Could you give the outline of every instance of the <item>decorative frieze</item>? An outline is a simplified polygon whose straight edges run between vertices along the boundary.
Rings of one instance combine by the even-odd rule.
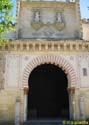
[[[88,42],[78,41],[77,40],[73,41],[69,41],[65,40],[66,41],[39,41],[41,40],[37,41],[23,41],[25,42],[18,40],[20,41],[10,42],[7,44],[4,45],[6,46],[1,46],[0,49],[0,51],[4,50],[5,51],[14,51],[18,52],[18,51],[20,52],[25,51],[23,52],[27,51],[25,52],[32,52],[30,51],[34,52],[32,51],[38,52],[36,51],[40,52],[39,51],[41,52],[44,51],[61,51],[65,52],[66,51],[71,52],[69,51],[78,52],[83,52],[81,51],[86,52],[88,52],[89,50],[89,44]]]

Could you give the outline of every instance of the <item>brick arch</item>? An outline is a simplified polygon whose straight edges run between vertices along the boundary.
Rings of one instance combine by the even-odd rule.
[[[61,67],[63,71],[67,74],[68,74],[68,80],[70,81],[71,85],[71,87],[74,87],[76,83],[76,75],[72,65],[64,58],[59,56],[51,55],[46,55],[44,56],[40,56],[35,58],[30,62],[29,63],[25,69],[23,76],[22,85],[23,88],[26,88],[24,87],[28,88],[28,80],[31,73],[33,69],[42,64],[46,64],[44,63],[49,64],[53,64],[59,67],[60,69]]]

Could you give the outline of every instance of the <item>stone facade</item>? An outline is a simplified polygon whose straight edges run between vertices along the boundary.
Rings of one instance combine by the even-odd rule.
[[[89,41],[89,34],[88,36],[89,32],[89,20],[85,19],[83,19],[82,22],[83,36],[83,38],[85,41]]]
[[[67,73],[68,83],[68,91],[70,98],[69,100],[70,104],[70,119],[79,120],[86,120],[89,116],[88,108],[89,104],[89,81],[88,83],[89,75],[89,42],[84,42],[84,40],[79,40],[82,36],[82,32],[79,9],[79,4],[78,0],[75,2],[52,2],[22,2],[18,1],[17,15],[18,19],[16,35],[16,40],[12,41],[5,45],[0,47],[0,84],[0,120],[9,121],[15,120],[18,115],[20,121],[26,121],[27,111],[27,94],[29,89],[28,84],[28,80],[29,76],[33,69],[39,65],[44,64],[44,63],[57,65],[57,66],[62,68],[66,75]],[[38,16],[41,10],[42,17]],[[36,15],[33,17],[33,13]],[[55,22],[55,18],[58,22]],[[45,31],[46,35],[43,35]],[[54,35],[58,33],[58,36]],[[57,17],[55,17],[55,12]],[[17,110],[19,106],[19,110]],[[85,32],[86,30],[82,31]],[[19,97],[19,102],[18,100]]]

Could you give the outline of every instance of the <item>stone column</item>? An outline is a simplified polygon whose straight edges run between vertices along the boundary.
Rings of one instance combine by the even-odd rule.
[[[24,87],[24,121],[26,121],[27,117],[27,96],[29,88],[28,87]]]
[[[75,95],[72,95],[72,101],[73,113],[73,120],[76,120],[76,112],[75,109],[76,111],[75,106],[75,102],[76,104],[75,99]]]
[[[15,114],[15,125],[20,125],[20,121],[21,123],[20,118],[20,110],[21,104],[20,106],[21,100],[20,102],[20,97],[18,97],[17,96],[16,101]]]
[[[71,108],[70,115],[71,113],[70,119],[75,120],[76,119],[75,108],[75,87],[71,87],[67,89],[69,90],[68,91],[70,98],[71,107],[70,110]]]
[[[80,98],[80,118],[81,120],[85,120],[85,115],[84,102],[84,97],[82,95]]]

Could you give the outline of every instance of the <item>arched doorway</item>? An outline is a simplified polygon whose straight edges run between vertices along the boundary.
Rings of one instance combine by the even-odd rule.
[[[27,113],[27,119],[37,119],[41,118],[50,119],[48,118],[68,119],[69,117],[69,98],[67,90],[68,82],[67,77],[63,70],[57,66],[56,66],[53,64],[41,64],[41,65],[34,68],[29,77],[28,83],[30,90],[29,88],[28,96]]]

